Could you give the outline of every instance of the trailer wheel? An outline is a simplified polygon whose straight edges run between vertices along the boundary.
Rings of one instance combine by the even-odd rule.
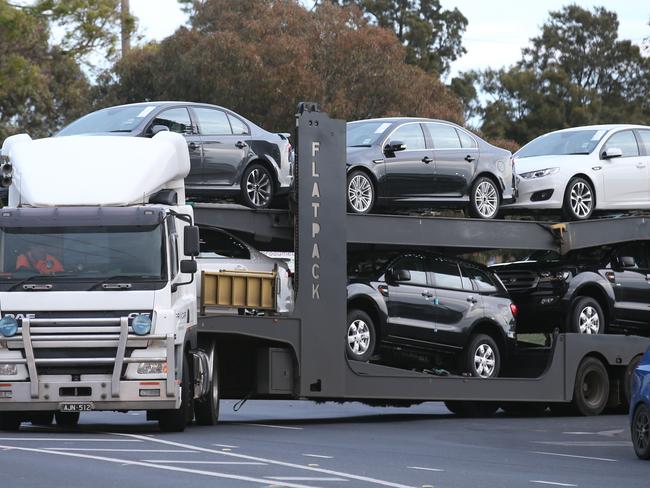
[[[456,415],[468,418],[474,417],[475,418],[484,418],[493,416],[499,407],[495,402],[490,402],[460,401],[445,401],[444,403],[447,409]]]
[[[159,414],[158,420],[161,431],[166,432],[183,432],[187,424],[189,423],[188,418],[191,419],[192,411],[192,393],[190,387],[190,381],[189,364],[184,353],[183,355],[181,393],[181,404],[178,409],[162,410]]]
[[[642,403],[636,408],[631,425],[631,436],[635,452],[638,457],[646,460],[650,459],[650,414],[646,405]]]
[[[372,320],[367,313],[361,310],[351,310],[348,314],[348,325],[346,337],[346,354],[349,359],[361,361],[368,361],[373,354],[376,343],[376,337],[375,328]]]
[[[584,334],[603,334],[605,331],[605,316],[599,303],[593,297],[580,297],[574,304],[571,312],[569,326],[569,332]]]
[[[57,424],[64,427],[73,427],[77,425],[79,421],[80,416],[80,412],[66,412],[56,411],[54,414],[55,419]]]
[[[607,371],[605,367],[601,361],[593,357],[586,357],[580,364],[577,371],[572,403],[579,413],[585,416],[590,416],[599,415],[603,411],[607,404],[609,395],[609,379]]]
[[[18,412],[13,412],[0,412],[0,430],[7,431],[19,431],[22,420],[22,415]]]
[[[218,372],[218,364],[216,350],[216,346],[212,343],[208,356],[209,368],[209,380],[210,384],[206,397],[194,401],[194,411],[197,425],[216,425],[218,421],[220,397],[219,391]]]
[[[39,425],[44,426],[53,424],[55,413],[54,411],[36,411],[38,412],[33,412],[28,415],[29,420],[32,425]]]
[[[463,372],[469,372],[472,376],[484,378],[490,378],[499,376],[501,365],[501,355],[498,347],[493,338],[485,334],[475,334],[471,336],[468,344],[463,352],[461,365]]]

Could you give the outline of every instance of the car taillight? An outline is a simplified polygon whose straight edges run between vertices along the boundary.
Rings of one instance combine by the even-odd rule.
[[[510,309],[513,316],[514,317],[516,318],[518,313],[518,308],[515,304],[511,303],[510,305]]]

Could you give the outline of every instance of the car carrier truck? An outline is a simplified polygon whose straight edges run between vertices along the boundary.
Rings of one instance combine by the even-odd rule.
[[[9,206],[0,211],[0,249],[3,261],[0,283],[0,424],[5,429],[17,429],[22,421],[48,422],[55,411],[58,423],[73,424],[82,410],[144,410],[166,430],[182,430],[193,419],[204,426],[217,423],[220,398],[260,398],[358,401],[380,404],[443,400],[454,412],[485,414],[497,409],[552,404],[571,405],[589,416],[626,401],[626,385],[634,363],[650,344],[650,340],[635,336],[556,334],[551,347],[522,347],[511,359],[506,377],[486,379],[461,376],[441,376],[381,363],[346,359],[346,257],[349,248],[384,247],[432,248],[451,253],[483,249],[547,249],[559,252],[616,242],[650,239],[650,221],[637,217],[550,225],[533,222],[378,215],[347,215],[345,204],[345,123],[320,112],[315,104],[301,104],[297,118],[298,160],[292,171],[295,186],[288,210],[254,210],[225,205],[185,205],[183,180],[188,168],[187,148],[179,135],[163,132],[150,139],[120,139],[119,151],[112,137],[58,138],[58,142],[30,141],[24,135],[4,141],[3,183],[11,181]],[[210,313],[215,286],[205,284],[207,273],[195,274],[199,240],[196,223],[227,229],[261,248],[295,252],[295,308],[289,314],[233,315]],[[16,269],[17,258],[32,241],[50,248],[43,259],[46,264],[61,247],[80,263],[56,273],[22,275]],[[222,304],[233,306],[234,294],[227,294]],[[197,300],[197,282],[204,292]],[[48,164],[55,154],[59,165]]]

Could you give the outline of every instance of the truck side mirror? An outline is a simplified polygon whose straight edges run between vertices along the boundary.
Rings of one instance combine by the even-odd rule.
[[[184,227],[184,255],[189,256],[195,257],[199,255],[200,251],[200,246],[199,227],[192,225]]]
[[[181,260],[180,263],[180,269],[181,273],[193,274],[197,272],[197,261],[193,260]]]
[[[630,256],[623,256],[619,258],[619,263],[621,267],[625,269],[628,268],[634,268],[636,267],[636,263],[634,257]]]

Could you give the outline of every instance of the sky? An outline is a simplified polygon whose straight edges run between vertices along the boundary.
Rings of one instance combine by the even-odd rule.
[[[496,69],[513,64],[520,59],[521,49],[527,45],[530,38],[538,35],[541,25],[547,20],[549,11],[561,9],[565,5],[576,3],[584,8],[591,9],[595,6],[602,6],[617,13],[619,20],[619,38],[629,39],[640,44],[644,38],[650,37],[650,0],[604,0],[596,1],[576,0],[572,2],[564,0],[440,0],[444,9],[458,8],[468,20],[467,28],[463,36],[463,45],[468,52],[452,64],[450,76],[454,76],[459,72],[490,67]],[[143,40],[160,40],[171,34],[180,26],[186,24],[187,18],[176,0],[130,0],[131,11],[139,20],[139,34],[143,36]],[[307,6],[314,0],[302,0]]]

